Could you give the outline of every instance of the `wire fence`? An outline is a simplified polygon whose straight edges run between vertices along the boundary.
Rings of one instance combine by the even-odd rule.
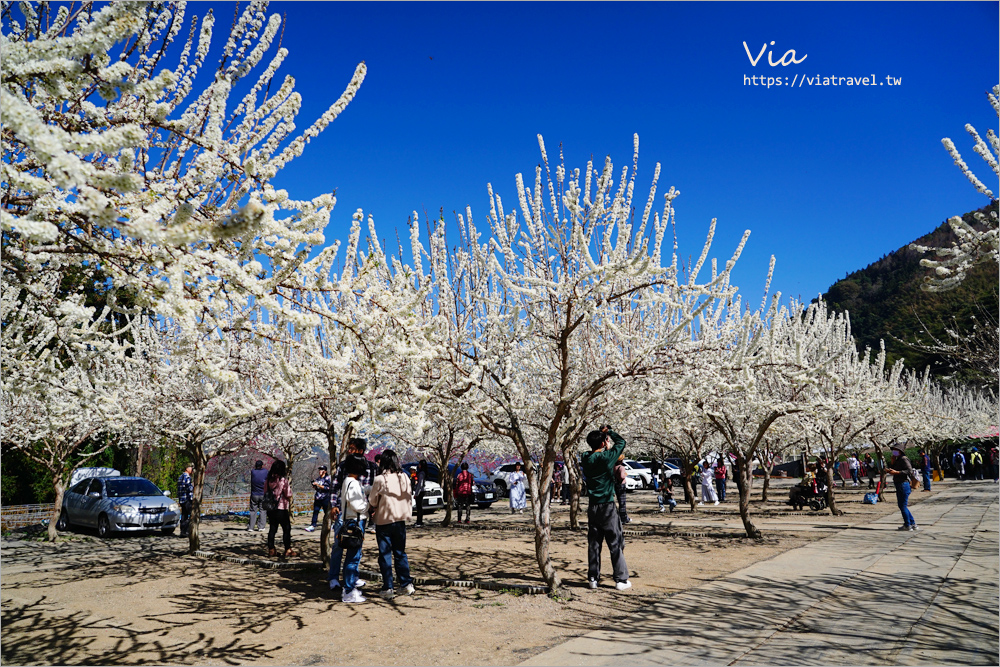
[[[54,504],[45,504],[6,506],[0,508],[0,531],[6,531],[39,524],[46,525],[52,516]],[[238,515],[248,515],[249,499],[248,495],[234,495],[207,497],[202,499],[200,516],[213,516],[233,514]],[[312,511],[312,498],[305,499],[293,499],[292,510],[293,515]]]

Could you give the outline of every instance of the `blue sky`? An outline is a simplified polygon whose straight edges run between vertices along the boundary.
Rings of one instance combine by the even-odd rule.
[[[515,173],[531,175],[540,160],[535,134],[543,134],[551,156],[562,142],[570,168],[610,154],[617,168],[631,163],[633,133],[640,134],[639,184],[648,187],[656,161],[663,163],[660,193],[673,184],[683,194],[675,201],[682,253],[698,255],[711,217],[720,219],[713,255],[727,258],[745,228],[753,233],[733,279],[752,302],[760,296],[770,254],[778,257],[774,286],[788,296],[813,297],[849,271],[863,267],[954,216],[987,203],[954,167],[939,139],[950,135],[980,175],[986,171],[963,128],[968,121],[984,132],[998,121],[984,94],[998,81],[997,3],[402,3],[272,3],[270,11],[288,12],[284,44],[291,52],[281,71],[294,75],[305,100],[299,123],[304,127],[340,95],[357,61],[367,61],[368,76],[353,104],[275,182],[300,198],[336,189],[339,201],[327,237],[344,239],[355,209],[374,214],[380,234],[393,241],[412,211],[451,214],[468,206],[485,223],[487,183],[513,204]],[[901,85],[746,86],[744,76],[895,77]],[[789,48],[802,63],[770,67],[767,52],[752,66],[743,41],[755,58],[765,44],[777,62]]]

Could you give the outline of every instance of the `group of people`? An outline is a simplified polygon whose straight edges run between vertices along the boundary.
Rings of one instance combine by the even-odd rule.
[[[422,504],[427,471],[426,461],[419,462],[411,478],[402,469],[395,451],[385,450],[372,462],[363,457],[367,444],[363,438],[352,438],[347,444],[347,455],[332,479],[324,465],[319,467],[319,477],[311,483],[315,491],[311,524],[305,530],[315,531],[320,511],[332,512],[334,537],[328,576],[329,589],[341,591],[341,599],[351,604],[367,600],[360,592],[366,582],[357,575],[367,523],[374,522],[383,598],[392,599],[396,593],[392,575],[407,596],[415,591],[406,553],[406,524],[415,498],[418,526],[422,525]],[[603,543],[608,546],[616,590],[623,591],[632,587],[624,554],[623,525],[629,522],[625,494],[624,439],[607,426],[589,433],[586,440],[591,450],[581,457],[581,468],[587,483],[588,507],[588,586],[596,590],[600,578]],[[270,527],[267,539],[268,555],[276,557],[275,539],[279,526],[283,531],[284,558],[297,555],[291,547],[290,526],[291,489],[285,462],[276,459],[268,471],[259,460],[250,474],[250,519],[247,531],[263,531],[265,513]],[[869,452],[862,459],[852,454],[846,460],[853,486],[859,486],[861,474],[867,474],[870,489],[884,469],[892,478],[903,522],[900,531],[919,530],[907,503],[914,482],[919,481],[902,445],[892,445],[890,464],[875,460]],[[713,464],[696,465],[702,488],[700,504],[725,502],[728,470],[721,456]],[[459,509],[458,520],[469,524],[474,496],[474,480],[467,463],[463,462],[455,479],[455,494]],[[526,506],[526,476],[518,462],[508,479],[511,513],[522,512]],[[193,487],[190,464],[180,477],[178,500],[182,508],[181,535],[188,534]],[[664,466],[655,478],[659,511],[673,511],[677,504],[673,497],[673,480]],[[981,453],[974,447],[969,455],[969,479],[982,479],[987,469]],[[825,480],[830,463],[822,456],[806,472],[808,479]],[[562,503],[565,468],[557,464],[550,493]],[[931,460],[926,451],[920,452],[924,491],[930,491]],[[966,458],[960,450],[951,459],[960,479],[966,479]],[[997,482],[999,457],[995,447],[987,452]],[[342,535],[361,538],[341,540]]]
[[[706,502],[717,506],[726,500],[727,478],[728,470],[721,456],[716,459],[714,465],[707,462],[696,465],[696,471],[700,480],[701,498],[697,505],[702,507]]]
[[[406,553],[406,522],[411,518],[414,490],[409,476],[402,470],[397,453],[389,449],[380,453],[377,464],[365,458],[366,439],[353,437],[347,444],[347,453],[334,478],[329,476],[326,466],[320,466],[318,478],[312,482],[314,497],[312,520],[306,530],[315,531],[320,511],[330,512],[333,519],[333,535],[328,582],[331,590],[340,591],[342,602],[357,603],[367,601],[360,591],[367,582],[359,577],[358,569],[360,564],[364,537],[369,521],[374,523],[382,584],[381,597],[391,600],[395,595],[393,568],[398,584],[407,596],[415,591]],[[277,530],[281,527],[285,558],[298,555],[291,547],[291,527],[290,514],[292,494],[286,463],[276,459],[268,470],[263,470],[263,461],[257,461],[250,475],[250,519],[247,531],[262,531],[264,514],[270,527],[267,539],[268,556],[278,556],[275,546]]]
[[[959,480],[984,480],[991,472],[994,482],[1000,481],[1000,456],[995,446],[986,451],[985,457],[978,447],[973,447],[965,453],[960,449],[955,451],[951,458],[951,464]]]

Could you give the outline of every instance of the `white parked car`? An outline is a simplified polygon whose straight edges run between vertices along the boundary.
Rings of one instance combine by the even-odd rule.
[[[652,488],[653,484],[653,478],[652,471],[644,465],[634,460],[624,460],[624,463],[628,477],[636,479],[639,484],[638,488],[647,489]]]
[[[443,507],[444,505],[442,488],[438,483],[427,480],[424,483],[423,513],[431,513]],[[411,502],[414,517],[416,515],[416,501],[414,497]]]
[[[628,475],[625,481],[625,485],[626,491],[633,491],[638,490],[643,488],[641,478],[637,476]]]
[[[668,477],[680,476],[682,472],[676,464],[666,461],[661,462],[645,461],[638,462],[644,465],[651,470],[657,470],[657,476],[659,473],[660,469],[665,469]]]

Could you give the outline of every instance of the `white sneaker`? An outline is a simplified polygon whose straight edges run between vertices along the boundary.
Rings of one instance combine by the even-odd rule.
[[[367,583],[367,581],[363,579],[359,578],[358,577],[355,587],[358,589],[363,588]]]
[[[624,591],[629,589],[633,586],[629,580],[622,582],[616,582],[616,589],[619,591]]]
[[[662,513],[665,512],[665,508],[664,507],[660,507],[658,511]]]
[[[416,592],[415,591],[414,585],[411,583],[405,587],[403,591],[405,595],[412,595]]]
[[[588,588],[593,590],[598,588],[598,584],[597,580],[591,579],[589,580],[588,581]]]
[[[719,501],[715,501],[714,504],[716,506],[717,506],[721,503]]]
[[[704,503],[703,502],[699,502],[698,501],[697,506],[703,506]]]
[[[343,593],[342,598],[342,602],[347,603],[357,603],[366,602],[366,598],[361,594],[360,590],[356,589],[349,592]]]
[[[305,527],[304,530],[308,532],[314,532],[316,527],[311,525]]]
[[[911,524],[909,528],[910,531],[918,531],[919,529],[919,527],[915,524]]]
[[[394,589],[390,588],[391,589],[380,590],[380,597],[386,600],[393,600],[395,596]]]

